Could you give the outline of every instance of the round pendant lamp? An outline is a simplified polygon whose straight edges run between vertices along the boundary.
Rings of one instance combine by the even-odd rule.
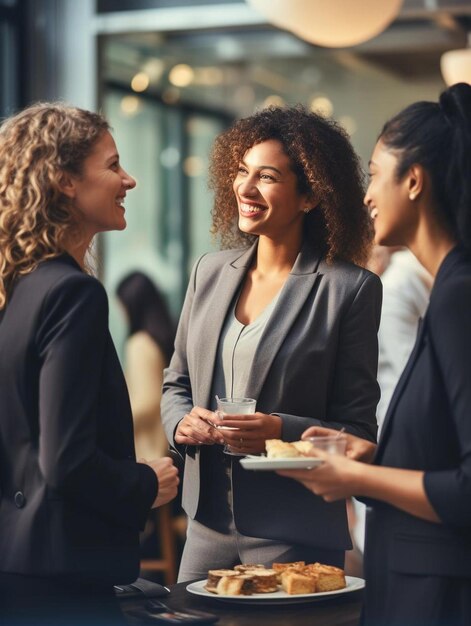
[[[328,47],[345,47],[357,45],[380,34],[397,16],[404,0],[246,0],[271,23],[279,27],[290,31],[309,42],[318,45]]]
[[[468,48],[456,50],[452,50],[444,53],[441,58],[441,72],[446,84],[449,86],[460,82],[464,82],[471,85],[471,32],[468,36]]]

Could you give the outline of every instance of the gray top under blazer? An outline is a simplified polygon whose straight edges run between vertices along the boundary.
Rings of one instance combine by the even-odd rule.
[[[345,262],[328,263],[305,242],[289,275],[261,338],[253,361],[245,395],[257,399],[257,410],[266,413],[278,413],[282,419],[282,438],[287,441],[297,440],[308,426],[317,425],[339,428],[344,427],[349,432],[374,441],[376,433],[375,409],[380,395],[376,380],[377,364],[377,335],[381,306],[381,282],[375,274]],[[162,417],[169,442],[174,442],[174,432],[180,420],[195,405],[207,408],[211,403],[210,397],[219,338],[227,315],[250,267],[257,248],[257,242],[248,249],[225,251],[203,255],[193,268],[177,332],[174,355],[164,375]],[[351,546],[343,502],[328,504],[294,481],[270,472],[249,472],[234,460],[232,477],[234,518],[237,529],[244,535],[322,547],[326,549],[347,549]],[[183,506],[190,517],[198,519],[198,505],[200,498],[200,465],[205,463],[208,449],[204,446],[180,446],[173,444],[186,458],[183,486]]]
[[[17,279],[6,307],[0,314],[0,572],[37,576],[51,576],[104,584],[131,582],[139,575],[139,548],[138,537],[157,492],[157,479],[150,467],[135,462],[132,416],[125,381],[108,328],[108,303],[105,289],[96,279],[84,273],[71,256],[63,256],[42,262],[33,272]]]

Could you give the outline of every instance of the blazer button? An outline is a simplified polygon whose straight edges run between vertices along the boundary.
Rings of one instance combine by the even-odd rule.
[[[26,502],[26,499],[24,495],[21,491],[19,491],[15,493],[14,497],[14,501],[17,508],[23,508]]]

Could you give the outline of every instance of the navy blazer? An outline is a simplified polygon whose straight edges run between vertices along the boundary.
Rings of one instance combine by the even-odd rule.
[[[42,262],[32,273],[17,279],[6,307],[0,314],[0,571],[41,576],[65,576],[103,583],[132,582],[139,574],[138,534],[156,495],[157,479],[149,467],[135,462],[132,417],[125,381],[108,329],[108,303],[104,288],[96,279],[84,273],[69,255]]]
[[[407,615],[396,611],[414,610],[418,600],[415,585],[426,579],[437,581],[452,577],[455,591],[459,584],[458,579],[467,580],[467,595],[471,598],[471,302],[471,258],[458,248],[454,248],[445,259],[439,269],[431,295],[429,306],[419,331],[414,349],[394,393],[386,417],[375,460],[377,465],[425,471],[424,485],[427,496],[442,522],[438,524],[425,521],[383,503],[370,501],[373,506],[368,520],[366,549],[367,597],[367,624],[384,624],[398,614],[398,623],[406,623]],[[440,600],[436,585],[432,593],[437,604]],[[471,623],[470,615],[460,623]],[[449,607],[451,616],[455,608]]]
[[[381,284],[379,278],[370,272],[345,262],[326,263],[321,254],[307,241],[303,246],[281,292],[261,337],[251,367],[246,395],[257,399],[257,410],[266,413],[276,413],[282,417],[282,438],[287,441],[297,440],[308,426],[317,425],[344,428],[350,432],[374,441],[376,434],[375,410],[379,395],[376,379],[377,363],[377,334],[381,304]],[[180,420],[195,405],[209,408],[212,400],[210,396],[219,337],[227,315],[252,263],[257,244],[248,249],[224,251],[205,255],[196,264],[191,277],[177,333],[174,355],[164,377],[162,417],[169,441],[174,442],[174,432]],[[235,459],[232,466],[233,508],[236,527],[242,534],[329,549],[343,550],[351,547],[344,502],[328,503],[313,495],[300,484],[271,472],[246,472]],[[183,487],[183,506],[190,517],[197,519],[205,472],[212,471],[208,446],[187,446]]]

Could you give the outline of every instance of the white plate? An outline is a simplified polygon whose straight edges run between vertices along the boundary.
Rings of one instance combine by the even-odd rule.
[[[347,585],[344,589],[334,591],[305,594],[290,595],[284,591],[280,591],[261,594],[255,594],[248,596],[239,596],[221,595],[208,592],[205,588],[207,581],[206,579],[191,583],[186,588],[189,593],[227,602],[239,602],[249,604],[283,604],[301,602],[310,602],[319,600],[323,600],[359,590],[365,587],[365,581],[360,578],[345,576]]]
[[[258,470],[265,471],[283,469],[311,469],[321,464],[322,460],[318,458],[312,457],[279,458],[269,459],[263,456],[248,456],[243,459],[240,462],[243,467],[248,470]]]

